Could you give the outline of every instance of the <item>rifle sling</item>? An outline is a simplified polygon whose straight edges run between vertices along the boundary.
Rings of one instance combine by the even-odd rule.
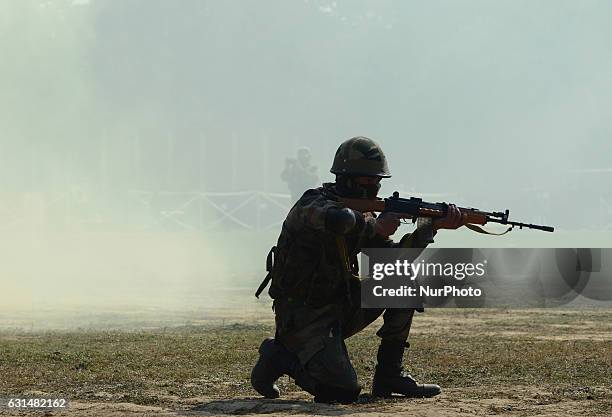
[[[513,227],[509,227],[506,231],[499,233],[490,232],[485,230],[481,227],[477,225],[473,224],[466,224],[465,226],[469,229],[478,233],[490,235],[494,235],[499,236],[504,235],[509,232],[513,229]]]

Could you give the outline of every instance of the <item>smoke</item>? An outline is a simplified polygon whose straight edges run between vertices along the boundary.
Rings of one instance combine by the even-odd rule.
[[[576,1],[436,1],[424,3],[409,1],[196,1],[128,0],[120,2],[26,0],[0,3],[0,91],[0,229],[3,233],[0,269],[2,307],[82,305],[166,305],[178,308],[215,288],[246,287],[256,284],[263,274],[263,261],[288,207],[287,190],[279,175],[285,159],[307,145],[323,182],[332,179],[328,171],[337,144],[349,137],[366,134],[381,143],[394,176],[383,184],[384,195],[395,190],[437,201],[451,201],[490,210],[509,209],[516,220],[554,224],[560,232],[554,235],[514,234],[502,241],[460,232],[439,236],[438,245],[511,246],[610,246],[610,164],[612,127],[606,110],[612,106],[610,35],[611,3],[593,0]],[[212,306],[229,302],[226,296],[207,302]]]

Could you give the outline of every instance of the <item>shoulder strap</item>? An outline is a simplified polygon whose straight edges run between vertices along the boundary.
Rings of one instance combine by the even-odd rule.
[[[258,288],[255,295],[258,299],[260,295],[267,286],[272,278],[272,272],[274,264],[274,260],[276,248],[274,245],[270,250],[267,256],[266,261],[266,269],[267,273],[264,279]]]
[[[350,304],[352,304],[352,300],[350,286],[350,281],[352,275],[349,256],[346,244],[346,238],[342,235],[338,235],[336,238],[336,243],[341,260],[343,269],[344,281],[345,281],[346,291],[347,298]]]

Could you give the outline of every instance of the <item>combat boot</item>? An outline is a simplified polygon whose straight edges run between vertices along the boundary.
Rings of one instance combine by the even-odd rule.
[[[267,398],[278,398],[281,392],[275,382],[285,373],[280,361],[275,358],[280,355],[280,351],[279,347],[275,342],[274,338],[266,338],[261,344],[258,351],[260,356],[251,373],[251,383],[253,387],[258,393]]]
[[[283,375],[288,375],[295,380],[295,384],[315,396],[315,381],[305,372],[296,355],[287,350],[284,346],[276,342],[274,338],[270,337],[265,339],[261,344],[259,348],[259,358],[252,370],[251,375],[251,383],[253,387],[258,393],[267,398],[273,399],[279,397],[280,391],[275,382]]]
[[[402,366],[403,355],[407,343],[402,341],[382,340],[378,350],[377,359],[377,364],[373,381],[372,392],[372,396],[388,398],[395,394],[399,394],[413,398],[433,397],[441,393],[441,388],[435,384],[418,384],[411,376],[404,373]]]

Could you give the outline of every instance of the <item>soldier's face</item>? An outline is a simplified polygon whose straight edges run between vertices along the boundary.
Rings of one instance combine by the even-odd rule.
[[[309,153],[308,153],[303,152],[298,154],[298,159],[303,165],[307,165],[310,161],[311,158]]]
[[[376,198],[381,186],[380,184],[381,178],[379,177],[374,177],[360,176],[354,178],[354,182],[361,187],[364,191],[363,198],[374,199]]]

